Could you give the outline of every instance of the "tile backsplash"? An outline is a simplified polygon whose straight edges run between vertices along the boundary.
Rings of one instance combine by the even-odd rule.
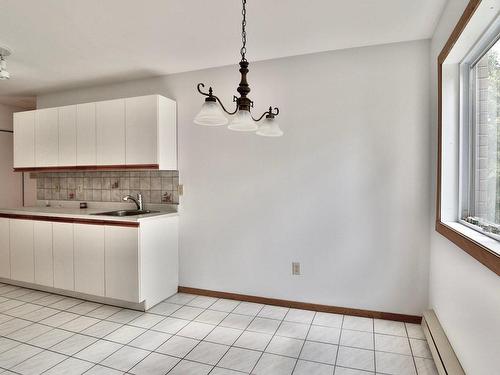
[[[60,200],[106,202],[121,202],[123,197],[129,194],[135,195],[141,191],[145,203],[162,204],[179,204],[179,171],[88,171],[86,172],[45,172],[31,173],[30,177],[37,180],[37,200]]]

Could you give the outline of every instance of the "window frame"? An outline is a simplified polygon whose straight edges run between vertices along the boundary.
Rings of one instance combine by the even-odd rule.
[[[460,63],[460,102],[459,106],[460,110],[460,138],[459,185],[458,222],[480,233],[496,240],[500,242],[500,235],[481,230],[481,228],[466,221],[463,218],[466,208],[470,215],[471,206],[475,206],[475,198],[476,178],[475,174],[476,150],[476,141],[475,137],[477,124],[475,122],[476,110],[475,106],[476,98],[476,72],[475,67],[479,62],[500,39],[500,19],[497,19],[481,37],[475,44],[471,50]]]
[[[442,183],[442,167],[443,145],[443,64],[455,44],[458,40],[481,3],[481,0],[470,0],[461,17],[449,37],[438,57],[437,65],[438,85],[438,131],[437,154],[436,209],[436,213],[435,230],[495,273],[500,276],[500,256],[491,250],[472,235],[467,234],[467,231],[458,230],[456,226],[451,223],[446,223],[441,220],[442,204],[441,205]],[[459,200],[458,204],[461,210],[461,205]],[[462,163],[460,156],[459,157],[459,163]],[[461,130],[463,128],[458,124]]]

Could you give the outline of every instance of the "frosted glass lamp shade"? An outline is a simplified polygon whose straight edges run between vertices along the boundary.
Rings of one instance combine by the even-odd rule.
[[[194,123],[198,125],[211,126],[216,126],[225,125],[228,123],[228,119],[224,115],[220,107],[217,102],[213,101],[205,101],[200,111],[194,119]]]
[[[0,54],[0,80],[6,80],[10,78],[10,74],[9,73],[6,69],[7,69],[7,64],[6,62]],[[0,47],[0,51],[1,53],[1,49]]]
[[[256,134],[261,136],[274,137],[279,137],[283,135],[284,134],[282,130],[281,130],[277,121],[275,118],[270,118],[266,117],[261,127],[257,130]]]
[[[239,131],[257,131],[258,127],[254,120],[253,120],[249,111],[245,110],[239,110],[236,114],[231,122],[228,127],[230,130]]]

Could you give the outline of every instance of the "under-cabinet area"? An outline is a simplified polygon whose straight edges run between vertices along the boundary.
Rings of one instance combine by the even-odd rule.
[[[4,210],[0,212],[0,280],[34,288],[138,309],[148,309],[176,292],[178,280],[178,217],[176,213],[152,215],[139,219],[106,220],[95,215],[91,218],[52,217],[32,215],[27,210],[24,214],[7,212]]]

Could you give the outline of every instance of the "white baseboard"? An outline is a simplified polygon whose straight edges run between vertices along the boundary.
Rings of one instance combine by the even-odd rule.
[[[105,297],[96,296],[78,292],[72,291],[31,283],[3,278],[0,278],[0,282],[3,283],[27,288],[61,295],[69,297],[77,298],[98,303],[116,306],[124,308],[137,310],[141,311],[145,311],[145,305],[144,301],[140,303],[136,303]]]
[[[465,375],[464,371],[437,317],[433,310],[426,310],[422,320],[422,327],[439,374],[440,375]]]

